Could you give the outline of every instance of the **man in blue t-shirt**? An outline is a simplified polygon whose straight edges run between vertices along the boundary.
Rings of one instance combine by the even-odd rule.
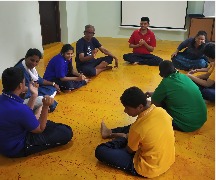
[[[42,100],[43,104],[41,112],[40,117],[37,119],[33,112],[34,103],[38,95],[38,90],[34,83],[30,83],[29,87],[32,94],[27,105],[23,103],[23,99],[20,98],[20,95],[27,90],[25,84],[24,74],[21,68],[11,67],[4,70],[2,76],[3,92],[0,96],[0,154],[10,157],[22,157],[51,148],[61,145],[66,144],[70,141],[73,135],[71,127],[60,123],[55,123],[51,121],[47,120],[48,110],[49,106],[53,103],[54,99],[49,96],[45,96]]]
[[[118,67],[118,60],[113,54],[103,47],[95,37],[93,37],[95,33],[95,29],[94,26],[90,25],[86,25],[84,33],[84,37],[83,37],[77,41],[76,46],[76,57],[75,59],[76,63],[76,67],[79,72],[84,74],[86,76],[90,77],[95,76],[102,72],[103,71],[107,70],[112,69],[112,66],[107,66],[112,63],[113,57],[115,60],[115,67]],[[98,58],[96,59],[95,57],[98,51],[98,49],[107,56]]]

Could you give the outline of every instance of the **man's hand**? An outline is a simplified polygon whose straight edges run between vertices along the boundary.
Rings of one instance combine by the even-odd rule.
[[[81,75],[77,77],[77,81],[81,81],[86,79],[86,78],[82,73]]]
[[[145,44],[146,43],[145,40],[141,39],[140,38],[139,45],[140,46],[141,46]]]
[[[195,69],[193,70],[191,70],[187,73],[189,74],[193,74],[197,72],[197,70]]]
[[[58,92],[62,92],[61,91],[58,84],[55,84],[54,86],[57,90]]]
[[[31,95],[38,96],[38,90],[39,84],[37,82],[33,82],[33,80],[29,85],[29,90],[30,88]]]
[[[98,49],[96,47],[92,52],[93,57],[95,57],[98,51]]]
[[[118,60],[115,56],[114,58],[115,60],[115,64],[114,68],[118,68]]]
[[[178,48],[171,56],[171,58],[172,58],[177,55],[178,51],[179,52]]]
[[[47,95],[45,96],[44,96],[43,100],[42,98],[43,106],[49,106],[53,104],[54,102],[54,98],[51,97]]]

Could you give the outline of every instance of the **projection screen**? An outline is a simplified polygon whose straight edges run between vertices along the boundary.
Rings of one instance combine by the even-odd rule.
[[[150,21],[150,27],[154,28],[158,28],[179,29],[185,29],[186,20],[187,6],[187,1],[122,1],[121,4],[121,26],[139,26],[141,17],[149,17]]]

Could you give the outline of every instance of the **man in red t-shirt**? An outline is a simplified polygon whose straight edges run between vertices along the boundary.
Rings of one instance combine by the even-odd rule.
[[[160,65],[158,64],[164,60],[161,58],[150,53],[154,51],[154,47],[156,47],[156,41],[154,33],[150,30],[148,29],[149,25],[149,18],[147,17],[142,17],[141,20],[140,24],[141,28],[133,32],[128,42],[129,42],[129,48],[133,48],[133,53],[124,54],[123,57],[124,60],[130,62],[128,63],[135,64],[146,65],[155,66]]]

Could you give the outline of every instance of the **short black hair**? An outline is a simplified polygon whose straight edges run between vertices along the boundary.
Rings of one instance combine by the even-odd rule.
[[[14,66],[16,66],[26,58],[31,57],[35,55],[39,57],[40,60],[42,57],[42,53],[40,52],[41,51],[35,48],[30,48],[26,53],[25,58],[20,59]]]
[[[74,49],[70,44],[67,44],[63,45],[63,46],[61,50],[60,54],[63,54],[69,51],[70,50],[72,50],[74,53]]]
[[[176,72],[176,70],[172,62],[168,60],[163,60],[165,61],[162,61],[159,65],[160,76],[163,77],[167,77],[171,74]]]
[[[30,48],[27,52],[25,56],[25,58],[31,57],[35,55],[39,57],[40,60],[42,57],[42,53],[40,52],[41,51],[35,48]]]
[[[24,78],[24,73],[21,68],[15,67],[11,67],[6,69],[5,69],[2,74],[2,79],[3,91],[6,92],[10,92],[15,90],[19,85],[19,84],[23,82]]]
[[[199,30],[195,37],[197,37],[201,35],[201,36],[205,36],[205,40],[207,40],[207,35],[206,31],[201,30],[200,32]]]
[[[150,21],[148,17],[143,17],[142,16],[141,21],[147,21],[149,24],[149,20]]]
[[[123,105],[124,106],[132,107],[133,108],[137,108],[141,103],[144,106],[146,106],[147,102],[147,97],[143,91],[137,87],[133,86],[135,87],[131,87],[127,89],[126,89],[120,98],[121,102]]]
[[[215,59],[215,44],[213,43],[210,43],[206,44],[206,45],[204,49],[204,54],[208,57],[214,59]]]

